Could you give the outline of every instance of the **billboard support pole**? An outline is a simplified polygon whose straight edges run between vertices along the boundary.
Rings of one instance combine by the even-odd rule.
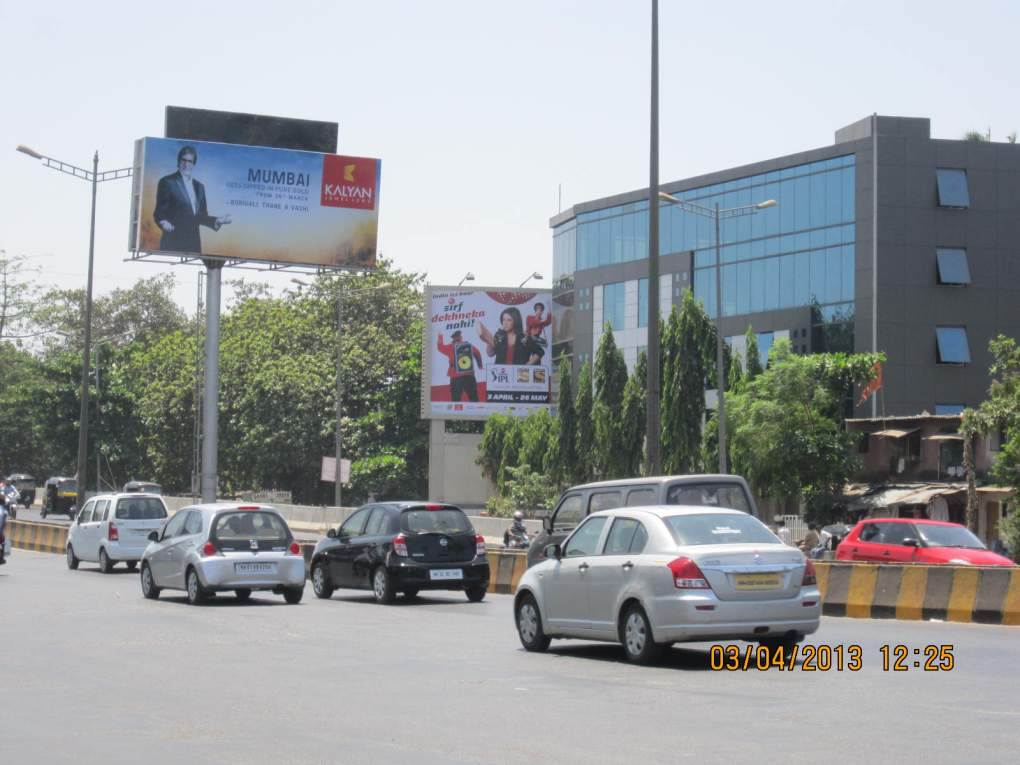
[[[337,335],[337,358],[335,407],[336,411],[335,438],[335,504],[338,509],[342,506],[341,455],[341,424],[342,402],[342,350],[341,346],[343,313],[343,289],[338,287],[337,296],[337,318],[338,322]]]
[[[202,460],[201,493],[202,502],[209,503],[216,501],[218,482],[218,412],[219,390],[219,342],[222,262],[206,260],[206,327],[205,350],[205,380],[202,423],[203,438],[202,443]]]

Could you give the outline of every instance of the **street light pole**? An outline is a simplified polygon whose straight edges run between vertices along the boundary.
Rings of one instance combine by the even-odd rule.
[[[130,177],[132,173],[132,168],[121,168],[102,172],[98,172],[98,151],[94,152],[93,167],[91,171],[46,156],[25,145],[17,145],[16,150],[31,157],[42,161],[45,166],[92,183],[88,268],[85,307],[83,338],[83,356],[81,380],[79,434],[77,461],[77,506],[81,508],[85,500],[87,477],[88,397],[89,392],[88,385],[90,358],[94,247],[97,186],[98,182]]]
[[[718,455],[719,474],[727,474],[727,469],[725,395],[725,383],[722,327],[721,323],[722,313],[720,226],[720,205],[716,201],[714,212],[715,237],[716,281],[716,364],[717,386]]]
[[[337,366],[336,370],[335,423],[335,506],[339,509],[342,505],[341,468],[341,439],[342,387],[342,334],[343,312],[343,290],[338,288],[337,297],[337,317],[338,321],[337,340]]]
[[[658,0],[652,0],[650,147],[648,288],[647,355],[646,451],[648,476],[659,475],[661,471],[660,378],[660,335],[659,280],[659,235],[658,166],[659,162],[658,89]]]
[[[688,212],[714,219],[715,234],[716,283],[715,287],[716,305],[716,356],[718,431],[719,453],[719,473],[727,474],[726,437],[725,390],[723,342],[721,321],[723,312],[721,282],[721,244],[720,219],[754,214],[761,210],[778,205],[775,199],[771,199],[755,204],[725,209],[720,209],[718,202],[711,208],[681,199],[665,192],[659,192],[657,198],[679,207]]]

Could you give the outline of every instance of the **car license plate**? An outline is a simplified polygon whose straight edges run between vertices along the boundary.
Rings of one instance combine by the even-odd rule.
[[[435,569],[429,571],[431,580],[459,580],[463,579],[463,571],[460,569]]]
[[[757,590],[778,589],[781,585],[780,573],[766,573],[746,573],[734,575],[734,583],[735,589],[742,590]]]
[[[234,564],[236,574],[268,574],[275,573],[276,567],[276,563],[260,562],[245,562]]]

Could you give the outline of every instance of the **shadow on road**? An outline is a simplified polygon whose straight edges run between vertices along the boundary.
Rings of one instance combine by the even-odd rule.
[[[563,658],[573,657],[605,662],[630,665],[639,669],[644,667],[653,668],[670,668],[691,671],[707,671],[711,669],[709,652],[705,650],[673,647],[666,651],[661,660],[649,665],[636,665],[626,660],[622,646],[610,643],[601,644],[574,644],[558,646],[554,643],[548,651],[548,655]]]

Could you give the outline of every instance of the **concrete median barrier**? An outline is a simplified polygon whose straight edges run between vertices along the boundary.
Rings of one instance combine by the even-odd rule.
[[[1020,568],[994,567],[898,565],[857,563],[815,562],[823,598],[823,613],[827,615],[866,618],[889,618],[905,620],[940,620],[989,624],[1020,625]]]
[[[31,551],[61,554],[65,552],[69,526],[49,523],[14,520],[6,522],[6,535],[10,538],[12,547]]]

